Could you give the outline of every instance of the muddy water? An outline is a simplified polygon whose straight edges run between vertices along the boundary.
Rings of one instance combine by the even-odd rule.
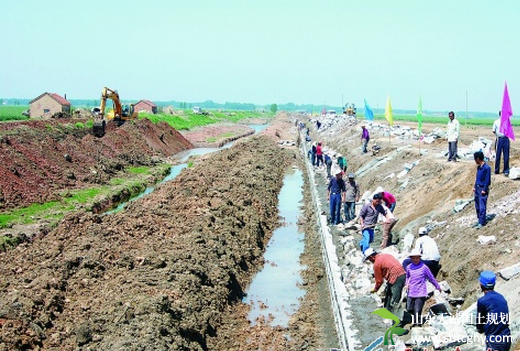
[[[297,220],[300,215],[300,207],[303,196],[302,192],[303,180],[301,170],[292,170],[284,177],[284,184],[278,197],[279,203],[279,213],[283,222],[281,227],[275,230],[264,255],[265,261],[264,267],[254,278],[243,301],[252,306],[249,318],[253,325],[259,316],[264,316],[266,321],[271,319],[270,325],[288,326],[289,317],[299,309],[299,299],[304,296],[305,290],[299,288],[302,282],[300,271],[305,268],[300,263],[300,256],[304,250],[304,234],[298,230]]]

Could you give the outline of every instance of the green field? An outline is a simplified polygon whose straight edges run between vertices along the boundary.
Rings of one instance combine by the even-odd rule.
[[[191,110],[183,110],[182,116],[160,113],[155,114],[143,113],[139,113],[139,118],[149,118],[153,123],[157,123],[163,121],[169,124],[173,128],[179,130],[189,130],[193,128],[221,122],[230,122],[234,123],[248,119],[272,119],[275,115],[268,112],[264,113],[255,111],[208,111],[210,115],[198,115],[191,112]]]
[[[19,120],[28,120],[29,118],[21,114],[26,110],[29,109],[29,106],[0,106],[0,121]]]

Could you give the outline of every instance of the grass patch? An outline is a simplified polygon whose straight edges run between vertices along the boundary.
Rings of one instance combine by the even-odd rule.
[[[130,167],[126,170],[130,173],[135,174],[150,174],[150,167],[142,166],[138,167]]]
[[[120,178],[114,178],[109,181],[110,186],[111,185],[119,185],[124,184],[125,180]]]
[[[42,204],[33,204],[27,207],[17,209],[11,212],[0,214],[0,228],[5,228],[15,223],[20,224],[31,224],[42,219],[48,220],[53,223],[59,218],[62,218],[59,215],[60,209],[67,210],[74,209],[61,204],[59,201],[52,201]]]

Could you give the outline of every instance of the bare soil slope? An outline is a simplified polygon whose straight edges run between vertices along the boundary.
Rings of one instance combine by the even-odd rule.
[[[127,123],[118,128],[109,123],[107,134],[99,139],[90,134],[88,128],[75,128],[74,124],[78,120],[58,120],[5,123],[0,124],[0,201],[0,210],[27,206],[36,202],[40,203],[59,199],[58,192],[65,189],[81,188],[89,184],[106,182],[114,173],[128,166],[153,165],[153,156],[166,157],[194,146],[178,132],[164,123],[155,125],[146,119],[137,121]]]

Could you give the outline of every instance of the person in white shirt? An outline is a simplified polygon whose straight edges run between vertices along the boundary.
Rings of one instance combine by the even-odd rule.
[[[453,111],[449,111],[449,117],[450,121],[448,122],[447,129],[447,137],[449,149],[448,157],[448,161],[452,161],[457,162],[457,152],[458,142],[460,135],[460,125],[459,120],[455,119],[455,115]]]
[[[499,111],[499,118],[494,122],[492,130],[496,137],[496,147],[495,170],[495,174],[500,174],[500,166],[501,156],[503,155],[504,164],[503,171],[504,175],[507,176],[509,175],[509,158],[510,142],[509,138],[500,132],[501,120],[501,111]]]
[[[434,239],[428,236],[428,229],[425,227],[421,227],[418,232],[419,236],[415,243],[415,249],[420,251],[422,255],[422,260],[430,269],[434,277],[436,277],[441,267],[439,263],[441,258],[439,250],[437,244]]]

